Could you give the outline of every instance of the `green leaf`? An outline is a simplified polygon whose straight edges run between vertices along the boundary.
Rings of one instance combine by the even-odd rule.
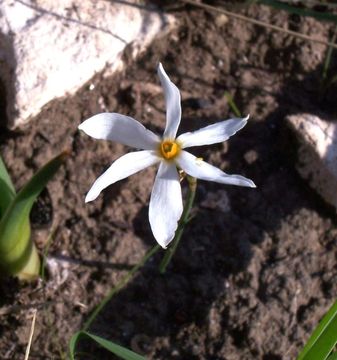
[[[67,152],[63,152],[50,161],[40,169],[37,172],[31,179],[18,193],[12,201],[10,205],[5,212],[0,222],[0,268],[3,273],[15,275],[28,262],[31,255],[33,246],[30,237],[30,226],[29,215],[34,202],[47,183],[57,171],[64,161],[65,157],[69,154]]]
[[[323,318],[316,328],[305,346],[299,355],[297,360],[323,360],[327,359],[329,355],[334,348],[337,343],[337,300]]]
[[[75,360],[76,348],[77,343],[80,339],[80,337],[84,334],[80,331],[78,332],[76,332],[71,338],[69,343],[70,357],[71,360]]]
[[[307,16],[312,17],[318,19],[316,20],[331,21],[337,23],[337,15],[336,15],[331,12],[320,12],[313,10],[305,8],[296,7],[280,1],[272,0],[259,0],[259,3],[266,5],[268,5],[276,9],[280,10],[284,10],[290,13],[295,14],[302,16]]]
[[[328,360],[337,360],[337,351],[333,353],[328,357]]]
[[[125,360],[146,360],[146,358],[128,349],[114,343],[105,339],[87,332],[79,331],[73,335],[69,343],[70,353],[71,360],[75,360],[75,351],[77,343],[82,337],[88,337],[93,340],[98,344],[112,353]]]
[[[226,91],[225,94],[225,96],[232,111],[233,111],[234,115],[241,118],[242,116],[242,115],[235,103],[233,98],[230,93]]]
[[[10,177],[8,173],[5,165],[1,157],[0,158],[0,220],[1,218],[15,196],[15,190]]]

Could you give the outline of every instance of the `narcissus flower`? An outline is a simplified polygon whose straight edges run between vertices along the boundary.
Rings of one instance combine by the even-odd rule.
[[[220,183],[250,187],[255,187],[254,182],[240,175],[229,175],[189,153],[184,149],[194,146],[208,145],[225,141],[246,125],[248,117],[227,120],[213,124],[193,132],[188,132],[176,137],[181,118],[181,100],[179,90],[170,80],[160,63],[158,73],[164,92],[166,104],[166,127],[162,137],[158,136],[134,119],[130,117],[116,113],[101,113],[92,117],[80,124],[79,129],[94,138],[113,141],[142,150],[126,154],[115,161],[94,183],[85,198],[86,202],[95,200],[103,189],[116,182],[140,171],[152,165],[159,163],[159,167],[152,190],[149,207],[149,219],[152,231],[157,242],[165,249],[174,237],[183,209],[181,189],[178,168],[191,176],[199,179],[212,181]]]

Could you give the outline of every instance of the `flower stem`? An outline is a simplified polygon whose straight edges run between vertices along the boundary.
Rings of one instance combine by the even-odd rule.
[[[134,266],[121,280],[117,285],[110,290],[110,291],[105,297],[98,305],[93,312],[89,318],[84,324],[82,331],[87,331],[90,326],[95,319],[101,311],[110,300],[115,295],[129,282],[137,271],[156,253],[161,247],[157,244],[148,251],[141,260],[141,261]]]
[[[135,274],[161,247],[157,244],[148,251],[144,256],[121,280],[105,297],[97,306],[83,326],[82,331],[87,331],[95,319],[105,306],[112,298],[115,295],[132,279]],[[194,201],[196,189],[197,181],[195,178],[188,176],[189,190],[188,196],[186,202],[182,216],[179,222],[178,228],[175,235],[172,246],[165,252],[165,255],[160,265],[160,272],[164,273],[177,247],[184,230],[184,226],[186,225],[189,220],[189,215]]]
[[[183,212],[171,246],[166,250],[164,257],[161,262],[159,268],[160,273],[163,274],[166,272],[166,269],[170,262],[177,248],[181,238],[184,231],[185,226],[189,221],[189,215],[193,205],[195,197],[197,184],[197,179],[191,176],[187,176],[189,186],[189,190],[187,198]]]

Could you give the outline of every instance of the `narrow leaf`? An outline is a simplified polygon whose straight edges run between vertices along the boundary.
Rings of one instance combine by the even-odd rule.
[[[80,331],[78,332],[76,332],[71,338],[69,344],[70,358],[71,360],[75,360],[75,352],[77,343],[79,340],[81,336],[82,332]]]
[[[15,190],[10,177],[8,173],[5,165],[1,157],[0,158],[0,220],[6,210],[15,196]]]
[[[104,348],[122,359],[127,360],[146,360],[146,358],[126,348],[100,337],[87,332],[79,331],[72,336],[69,346],[70,350],[70,354],[71,360],[75,360],[75,351],[77,343],[82,337],[88,337]]]
[[[242,115],[235,103],[233,98],[230,93],[226,91],[225,94],[225,96],[227,100],[229,105],[235,116],[240,117],[242,117]]]
[[[337,360],[337,351],[335,352],[333,352],[328,358],[328,360]]]
[[[63,162],[68,153],[64,152],[57,156],[40,169],[37,172],[31,179],[19,192],[15,197],[5,212],[0,222],[0,268],[6,273],[14,274],[22,268],[28,260],[29,255],[32,247],[30,240],[30,229],[29,214],[34,202],[47,183],[57,171]]]
[[[322,74],[323,80],[326,80],[328,75],[329,68],[331,64],[333,50],[333,46],[329,46],[327,51],[325,61],[324,61]],[[334,43],[335,43],[337,35],[337,27],[336,25],[331,41],[329,42]]]
[[[323,360],[327,359],[329,355],[337,343],[337,300],[323,318],[316,328],[296,360],[316,360],[318,359]]]
[[[316,20],[331,21],[337,23],[337,15],[336,15],[331,12],[320,12],[313,10],[305,8],[301,8],[290,5],[284,2],[273,0],[259,0],[259,3],[271,6],[272,7],[279,10],[284,10],[290,13],[295,14],[302,16],[307,16],[312,17],[318,19]]]

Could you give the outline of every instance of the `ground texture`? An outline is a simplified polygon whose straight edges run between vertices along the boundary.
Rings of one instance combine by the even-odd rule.
[[[327,206],[297,173],[294,165],[297,160],[297,142],[285,120],[286,115],[308,112],[330,119],[336,118],[335,98],[336,88],[324,85],[322,73],[327,48],[323,45],[303,41],[290,36],[192,7],[176,5],[167,9],[179,19],[176,31],[157,42],[124,72],[110,78],[95,77],[74,96],[52,102],[25,128],[15,131],[1,131],[0,150],[18,188],[46,161],[65,148],[71,149],[71,155],[40,198],[32,213],[33,233],[41,253],[45,248],[50,231],[55,231],[49,250],[50,270],[45,281],[27,285],[18,284],[15,280],[2,280],[0,284],[0,359],[22,359],[27,344],[33,309],[37,309],[37,319],[30,359],[65,359],[69,338],[78,330],[101,299],[145,253],[155,242],[148,223],[148,201],[156,169],[150,168],[110,187],[94,203],[84,204],[84,197],[94,180],[117,158],[130,150],[122,145],[93,140],[76,129],[80,122],[97,112],[112,111],[132,116],[156,132],[161,133],[165,124],[165,111],[163,95],[156,73],[157,64],[161,60],[167,72],[182,92],[183,117],[180,131],[192,130],[233,116],[224,92],[230,92],[242,114],[250,114],[249,124],[226,143],[191,151],[227,172],[241,174],[255,181],[257,189],[239,188],[200,181],[191,220],[167,273],[162,277],[157,269],[164,252],[159,252],[117,296],[112,299],[90,328],[91,332],[115,341],[145,355],[150,359],[260,359],[265,360],[294,359],[316,324],[335,299],[337,292],[337,224],[334,210]],[[255,5],[249,7],[227,4],[227,8],[261,20],[324,39],[332,37],[333,25]],[[78,359],[113,359],[110,354],[88,342],[83,342]],[[336,58],[333,58],[328,75],[337,71]]]

